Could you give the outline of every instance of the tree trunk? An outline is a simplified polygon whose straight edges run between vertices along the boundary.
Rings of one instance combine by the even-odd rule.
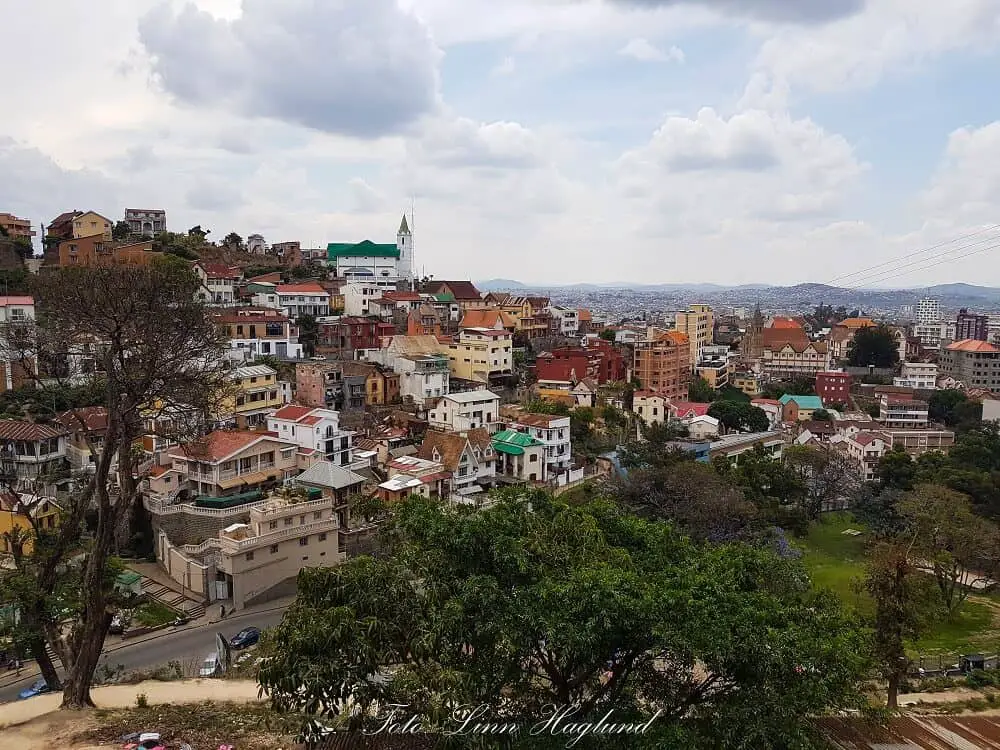
[[[32,638],[30,651],[32,656],[36,662],[43,678],[48,686],[54,690],[59,690],[62,686],[57,670],[48,652],[45,639],[40,636]]]
[[[887,702],[887,708],[894,710],[898,708],[898,699],[899,687],[903,676],[898,672],[893,672],[888,679]]]
[[[84,621],[76,645],[73,664],[67,671],[61,708],[66,709],[81,709],[95,706],[89,693],[103,649],[105,636],[112,620],[112,615],[106,611],[103,617],[97,616]]]

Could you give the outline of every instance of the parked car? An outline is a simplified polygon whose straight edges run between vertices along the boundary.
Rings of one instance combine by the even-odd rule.
[[[242,630],[230,639],[230,646],[236,650],[247,648],[258,643],[260,638],[260,630],[255,627],[249,627]]]
[[[19,700],[23,700],[28,699],[37,695],[53,692],[44,679],[39,679],[28,688],[21,691],[18,695]]]
[[[173,620],[170,624],[171,627],[179,627],[188,624],[191,620],[190,616],[184,615]]]
[[[199,670],[199,677],[206,678],[214,677],[220,675],[223,671],[223,665],[218,652],[211,652],[204,660]]]
[[[119,612],[114,615],[108,633],[118,635],[123,634],[128,625],[128,617],[123,613]]]

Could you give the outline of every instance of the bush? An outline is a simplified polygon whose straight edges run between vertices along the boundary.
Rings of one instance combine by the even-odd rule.
[[[1000,680],[1000,676],[993,672],[988,672],[981,670],[974,670],[966,676],[965,681],[967,686],[974,689],[979,689],[990,686],[995,686]]]
[[[148,696],[144,693],[139,693],[136,697],[136,707],[141,709],[148,707]]]

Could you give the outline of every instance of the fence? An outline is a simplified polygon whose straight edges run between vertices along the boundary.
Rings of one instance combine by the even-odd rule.
[[[909,677],[917,677],[959,676],[965,673],[962,663],[964,659],[971,658],[971,654],[939,654],[919,655],[911,660],[908,670]],[[982,669],[993,670],[1000,668],[1000,655],[990,655],[980,654],[975,657],[983,659]]]

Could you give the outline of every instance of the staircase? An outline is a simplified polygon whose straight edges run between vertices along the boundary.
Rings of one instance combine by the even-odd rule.
[[[161,583],[155,581],[143,575],[141,581],[142,591],[150,597],[194,619],[203,616],[206,610],[203,604]]]

